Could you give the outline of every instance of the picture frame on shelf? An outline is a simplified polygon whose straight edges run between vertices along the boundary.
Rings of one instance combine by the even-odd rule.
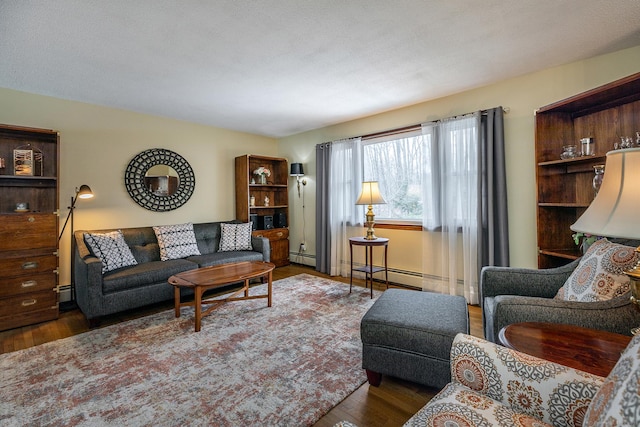
[[[13,150],[14,164],[14,175],[21,176],[33,176],[34,167],[33,160],[33,150],[29,149],[22,149],[18,148]]]

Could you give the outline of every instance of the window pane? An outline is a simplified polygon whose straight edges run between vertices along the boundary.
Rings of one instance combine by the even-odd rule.
[[[378,205],[374,208],[376,219],[411,220],[422,220],[422,198],[421,179],[424,167],[428,167],[428,163],[424,162],[426,140],[429,136],[417,135],[388,141],[367,143],[364,147],[364,181],[374,180],[379,181],[380,191],[388,204]]]

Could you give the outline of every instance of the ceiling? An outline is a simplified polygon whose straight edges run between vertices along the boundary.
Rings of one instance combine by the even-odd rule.
[[[0,0],[0,87],[173,118],[272,137],[281,137],[442,97],[531,72],[630,47],[640,45],[640,6],[637,0],[301,0],[55,0]]]

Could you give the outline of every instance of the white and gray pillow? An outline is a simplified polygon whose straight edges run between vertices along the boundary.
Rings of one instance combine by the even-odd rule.
[[[85,241],[92,251],[94,255],[102,260],[102,274],[120,268],[133,265],[137,265],[137,262],[125,241],[121,230],[105,233],[84,233],[84,237]]]
[[[187,223],[183,224],[162,226],[154,226],[153,229],[159,245],[160,251],[160,256],[162,261],[183,258],[194,255],[201,255],[197,245],[194,229],[192,223]]]
[[[251,241],[252,223],[233,224],[221,223],[221,238],[218,252],[235,251],[249,251],[253,250]]]

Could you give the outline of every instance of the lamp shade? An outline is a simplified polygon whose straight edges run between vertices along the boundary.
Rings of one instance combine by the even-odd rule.
[[[290,169],[290,176],[303,176],[304,172],[302,163],[292,163]]]
[[[94,195],[91,189],[88,185],[81,185],[79,189],[77,191],[77,197],[83,199],[93,198],[95,196]]]
[[[581,217],[570,227],[573,231],[600,236],[620,238],[640,239],[640,225],[638,220],[640,213],[640,147],[631,149],[615,150],[607,153],[604,179],[596,197]]]
[[[360,195],[356,203],[358,205],[365,205],[386,204],[386,202],[380,193],[379,186],[377,181],[366,181],[362,183],[362,190]]]

